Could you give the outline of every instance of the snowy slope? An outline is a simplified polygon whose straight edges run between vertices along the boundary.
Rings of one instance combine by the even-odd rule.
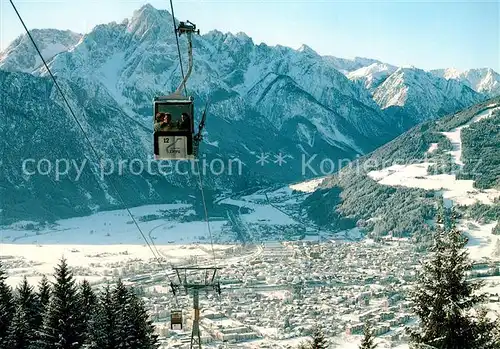
[[[330,56],[325,56],[326,60],[334,66],[338,70],[345,74],[352,72],[361,68],[369,66],[375,64],[384,64],[377,60],[373,59],[360,57],[356,57],[353,59],[349,59],[341,58]]]
[[[395,111],[403,111],[406,116],[419,122],[452,113],[482,101],[486,99],[486,97],[463,84],[455,80],[448,80],[441,78],[417,68],[398,68],[395,72],[388,77],[381,85],[374,90],[374,98],[381,108],[386,110],[391,109]]]
[[[442,191],[443,197],[453,203],[460,205],[470,206],[477,202],[489,205],[494,204],[495,200],[500,197],[500,190],[494,189],[479,189],[474,187],[474,181],[457,179],[455,175],[449,174],[429,175],[426,169],[434,163],[426,162],[408,165],[395,165],[379,170],[369,172],[368,176],[381,184],[393,186],[402,186]],[[453,162],[458,165],[463,166],[462,157],[462,145],[461,136],[462,130],[474,123],[490,117],[500,110],[500,105],[493,103],[486,109],[478,113],[467,123],[448,132],[440,132],[450,140],[453,150],[448,152],[452,157]],[[431,145],[429,151],[437,146]]]
[[[349,72],[347,75],[350,80],[359,82],[367,89],[372,92],[389,76],[397,70],[397,67],[388,64],[374,63],[371,65],[357,69],[357,70]]]
[[[4,51],[0,52],[0,69],[10,71],[31,72],[43,64],[27,35],[22,35],[12,42]],[[50,61],[55,56],[60,53],[70,50],[80,41],[83,35],[69,31],[63,31],[52,29],[33,29],[31,33],[40,50],[42,55],[46,61]]]
[[[478,92],[486,94],[491,97],[500,95],[500,75],[491,68],[460,70],[452,68],[445,69],[431,70],[430,72],[440,77],[447,79],[453,79],[461,82]]]
[[[326,158],[335,163],[367,153],[395,137],[421,119],[420,105],[434,99],[434,89],[418,89],[405,81],[401,87],[386,82],[397,79],[399,69],[384,82],[387,91],[376,88],[381,98],[374,98],[364,86],[347,78],[344,74],[367,67],[366,72],[376,78],[385,65],[389,72],[393,67],[371,59],[359,58],[349,60],[320,55],[306,45],[297,50],[281,46],[256,45],[245,33],[224,33],[214,30],[194,38],[195,66],[187,87],[195,98],[197,120],[208,97],[211,101],[202,151],[209,161],[219,159],[226,163],[230,159],[239,159],[243,165],[243,176],[207,175],[204,185],[214,190],[243,190],[256,186],[305,180],[315,174],[303,173],[300,161],[303,156],[317,155],[317,163]],[[154,96],[166,94],[175,89],[181,78],[171,17],[168,12],[145,5],[123,22],[98,25],[90,33],[83,35],[49,30],[39,31],[36,38],[44,48],[52,70],[66,85],[70,101],[101,155],[116,159],[131,159],[136,157],[146,163],[151,151],[151,101]],[[26,36],[21,36],[2,55],[3,69],[30,72],[34,75],[10,74],[0,71],[0,79],[8,83],[0,115],[5,113],[13,121],[5,138],[10,146],[6,161],[17,170],[5,173],[5,196],[14,201],[16,216],[25,210],[31,214],[62,218],[74,213],[86,214],[118,204],[116,198],[108,184],[100,180],[91,181],[92,172],[87,173],[86,181],[71,186],[69,181],[65,185],[72,194],[68,199],[60,196],[62,186],[47,177],[29,181],[18,170],[15,161],[26,153],[23,148],[31,149],[28,153],[54,158],[59,155],[82,160],[82,154],[91,155],[91,150],[68,115],[63,103],[54,92],[46,72],[28,49]],[[166,178],[145,175],[132,177],[122,176],[120,186],[134,188],[125,190],[128,203],[136,205],[159,203],[174,187],[174,197],[187,187],[192,194],[195,182],[180,175]],[[34,137],[23,121],[27,110],[38,116],[39,128],[56,130],[71,124],[70,132],[61,137]],[[440,110],[456,109],[476,100],[464,93],[451,100],[438,102]],[[408,121],[399,122],[389,103],[393,100],[408,117]],[[186,42],[183,36],[180,41],[185,68],[186,64]],[[419,104],[403,95],[407,88],[409,97],[422,94]],[[258,155],[268,154],[267,165],[257,163]],[[283,164],[274,161],[277,154],[285,154],[287,161]],[[16,199],[17,190],[23,190],[22,200]],[[22,106],[18,103],[20,94],[24,97]],[[389,107],[382,110],[377,102]],[[31,86],[28,94],[22,91]],[[444,86],[444,94],[451,92]],[[58,213],[63,207],[64,215]]]
[[[405,165],[396,165],[376,171],[369,172],[368,176],[381,184],[391,186],[401,186],[439,191],[443,197],[447,206],[456,205],[469,206],[479,203],[486,205],[494,205],[500,198],[500,189],[479,189],[474,187],[474,181],[457,179],[455,175],[449,174],[429,175],[426,169],[434,163],[424,162],[419,164]],[[469,238],[468,246],[473,259],[479,259],[483,257],[494,257],[493,251],[500,238],[491,234],[497,223],[482,224],[471,220],[461,220],[459,228],[466,232]],[[462,145],[461,136],[462,130],[479,121],[490,117],[500,110],[500,105],[494,103],[484,110],[478,113],[467,123],[448,132],[442,132],[451,142],[454,149],[449,152],[455,164],[463,166],[462,158]]]
[[[492,212],[483,220],[496,219],[500,194],[497,182],[499,169],[495,151],[498,146],[498,125],[500,98],[496,97],[436,120],[422,123],[349,166],[344,167],[339,173],[326,178],[298,204],[302,216],[330,229],[345,229],[359,227],[374,235],[412,236],[418,239],[420,233],[426,234],[430,232],[438,198],[444,197],[446,205],[454,204],[464,206],[459,209],[461,213],[479,219],[474,210],[482,204],[484,209]],[[480,205],[471,208],[475,203]]]

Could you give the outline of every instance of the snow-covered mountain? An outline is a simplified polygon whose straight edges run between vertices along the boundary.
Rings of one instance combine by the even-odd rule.
[[[326,60],[334,66],[338,70],[346,75],[350,72],[352,72],[361,68],[369,66],[375,64],[384,64],[384,63],[374,59],[360,57],[356,57],[353,59],[349,59],[341,58],[330,56],[326,56]]]
[[[398,68],[395,72],[388,77],[382,84],[375,89],[373,95],[374,99],[382,109],[400,116],[403,120],[410,118],[414,124],[458,111],[469,106],[480,102],[486,99],[486,96],[457,81],[452,79],[448,80],[438,77],[433,74],[417,68]]]
[[[10,71],[20,71],[30,73],[40,66],[42,62],[27,35],[22,35],[16,39],[2,52],[0,52],[0,69]],[[58,54],[72,49],[81,39],[83,35],[69,31],[64,31],[53,29],[35,29],[30,32],[39,48],[44,59],[48,61]]]
[[[227,166],[229,159],[240,159],[244,175],[220,175],[207,174],[204,185],[215,195],[219,192],[300,180],[313,175],[302,170],[301,158],[316,155],[318,160],[352,159],[372,151],[421,120],[455,110],[479,100],[483,97],[458,81],[442,79],[418,70],[398,69],[375,60],[360,58],[350,60],[320,55],[305,45],[298,50],[280,46],[257,45],[244,33],[231,34],[214,30],[194,38],[194,70],[188,84],[188,92],[194,96],[198,119],[207,98],[210,104],[202,154],[208,162],[218,158]],[[101,156],[114,160],[115,167],[120,159],[138,159],[145,163],[152,152],[151,102],[154,96],[168,94],[176,88],[181,78],[171,15],[146,4],[122,22],[99,25],[86,35],[44,29],[33,32],[53,72],[63,84],[71,105]],[[117,206],[117,198],[109,184],[110,179],[120,188],[128,206],[188,198],[197,190],[195,177],[180,175],[124,175],[102,179],[98,169],[89,168],[84,181],[73,182],[69,177],[57,183],[49,176],[28,177],[19,172],[19,159],[64,158],[94,161],[91,149],[68,114],[63,102],[56,93],[45,69],[28,46],[27,37],[23,35],[0,54],[0,79],[6,87],[0,95],[0,117],[11,122],[2,126],[2,141],[8,150],[0,184],[9,212],[3,211],[7,218],[25,217],[27,211],[32,218],[53,219]],[[187,44],[182,36],[180,42],[185,70],[187,63]],[[389,76],[373,92],[366,88],[368,77],[373,88],[381,80],[385,70]],[[61,138],[58,132],[44,136],[41,131],[66,129]],[[275,156],[281,153],[286,155],[285,163],[278,162]],[[26,118],[35,115],[36,124],[26,124]],[[261,163],[256,162],[262,154],[268,157]],[[354,76],[359,77],[364,83],[350,80]]]
[[[304,94],[321,109],[322,127],[316,127],[317,139],[321,138],[331,145],[366,151],[379,142],[365,142],[367,138],[374,136],[387,141],[396,135],[389,130],[390,123],[385,121],[382,113],[366,90],[350,81],[331,64],[329,60],[308,49],[298,51],[283,47],[269,47],[265,45],[255,45],[249,37],[242,33],[234,34],[213,31],[194,39],[195,54],[193,75],[189,82],[189,88],[200,102],[208,98],[223,99],[226,106],[231,106],[230,100],[242,98],[248,106],[262,112],[279,130],[289,118],[300,117],[311,118],[305,107],[299,105],[287,115],[272,115],[265,104],[254,98],[258,94],[257,90],[266,91],[274,84],[274,80],[268,78],[269,74],[275,74],[289,78],[298,88],[288,91],[287,100],[274,97],[273,106],[284,111],[288,108],[286,104]],[[164,94],[174,89],[180,80],[180,72],[170,14],[166,11],[160,11],[147,4],[135,13],[132,18],[123,22],[97,26],[92,32],[84,36],[81,41],[73,50],[62,53],[50,62],[51,67],[56,74],[74,81],[79,81],[82,86],[91,83],[98,83],[109,92],[129,115],[149,122],[152,96],[159,94]],[[361,140],[357,139],[357,134],[344,134],[335,124],[349,124],[348,128],[363,136]],[[232,119],[243,117],[232,111],[223,111]],[[43,76],[47,72],[42,68],[36,73]],[[181,40],[184,55],[186,42]],[[330,132],[338,135],[333,137]]]
[[[393,66],[389,64],[381,63],[374,63],[370,65],[362,67],[356,70],[348,72],[347,75],[350,80],[359,82],[372,93],[375,89],[393,73],[397,70],[397,67]]]
[[[487,68],[463,70],[450,68],[448,69],[443,69],[433,70],[430,72],[442,78],[458,80],[478,92],[486,94],[492,97],[500,95],[500,75],[491,68]]]

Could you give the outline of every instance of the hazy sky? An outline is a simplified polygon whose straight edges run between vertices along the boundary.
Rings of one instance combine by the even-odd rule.
[[[490,67],[500,72],[500,9],[499,0],[481,1],[378,1],[294,0],[283,1],[263,0],[259,1],[229,0],[224,1],[206,0],[174,0],[175,16],[182,21],[188,19],[197,24],[203,34],[213,29],[235,32],[244,31],[257,43],[264,42],[270,45],[279,44],[296,48],[305,43],[321,54],[326,54],[344,58],[365,57],[373,58],[397,65],[412,65],[425,69],[455,67],[460,69]],[[147,2],[160,9],[170,9],[168,0],[157,1],[119,0],[14,0],[28,28],[47,28],[68,29],[82,33],[90,31],[95,25],[114,21],[119,22],[131,16],[134,11]],[[4,49],[14,38],[23,33],[23,29],[8,0],[0,0],[0,49]]]

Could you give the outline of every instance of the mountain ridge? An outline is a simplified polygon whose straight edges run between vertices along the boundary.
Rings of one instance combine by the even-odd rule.
[[[205,182],[210,195],[229,190],[241,190],[264,185],[275,185],[311,178],[313,174],[305,174],[290,161],[277,166],[271,157],[283,153],[297,163],[304,155],[318,155],[317,159],[350,160],[369,153],[422,120],[457,110],[484,97],[457,81],[448,84],[472,91],[465,104],[460,102],[461,95],[445,100],[437,100],[430,112],[420,114],[419,106],[428,102],[430,93],[411,103],[381,109],[367,87],[349,79],[341,70],[361,68],[382,62],[364,58],[348,60],[318,54],[308,47],[297,50],[282,46],[257,45],[244,33],[231,34],[214,30],[194,38],[194,69],[188,86],[195,99],[196,119],[199,119],[206,100],[211,100],[202,151],[208,161],[219,159],[225,163],[232,159],[241,159],[246,177],[207,175]],[[151,126],[152,115],[151,98],[174,90],[181,79],[172,19],[169,12],[145,5],[129,19],[96,26],[92,31],[78,38],[66,33],[72,39],[70,47],[49,58],[49,65],[59,81],[63,81],[71,103],[101,154],[112,158],[138,159],[145,162],[152,151]],[[9,174],[4,165],[2,189],[12,205],[9,219],[18,219],[23,211],[34,212],[33,217],[43,220],[88,213],[94,209],[109,209],[117,207],[112,193],[97,195],[96,188],[108,188],[109,183],[98,179],[98,172],[87,172],[86,183],[73,183],[72,199],[64,198],[61,188],[72,185],[70,181],[59,187],[49,178],[38,178],[34,184],[18,172],[16,158],[26,156],[17,150],[18,145],[32,147],[26,134],[6,132],[4,142],[10,150],[8,164],[17,168]],[[47,117],[56,107],[60,118],[65,111],[64,103],[51,91],[52,98],[47,98],[46,91],[34,87],[51,85],[45,68],[31,64],[15,66],[27,52],[15,44],[0,55],[0,78],[24,92],[23,109],[16,104],[19,91],[10,88],[3,91],[1,114],[12,121],[11,127],[28,132],[24,119],[26,112],[36,114],[41,122],[37,127],[55,130],[64,129],[70,120],[65,123]],[[169,198],[186,200],[197,185],[181,175],[153,176],[147,175],[112,177],[136,190],[123,189],[127,204],[134,205],[162,202],[171,190]],[[82,136],[72,131],[64,140],[76,144],[69,146],[56,138],[38,144],[39,156],[69,152],[67,156],[82,160],[81,153],[90,154],[89,146],[77,138]],[[267,167],[256,163],[260,154],[270,156]],[[440,97],[444,94],[438,90],[448,83],[440,82],[442,86],[434,86],[431,91]],[[186,42],[181,40],[181,54],[186,63]],[[25,186],[24,197],[18,198],[15,193]],[[52,206],[63,213],[49,212]],[[34,202],[43,209],[33,209]],[[124,144],[114,144],[115,138]]]

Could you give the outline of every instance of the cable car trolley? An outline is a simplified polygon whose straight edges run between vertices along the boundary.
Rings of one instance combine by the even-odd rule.
[[[188,51],[189,61],[188,70],[182,81],[174,93],[167,96],[163,96],[155,97],[153,101],[154,117],[154,149],[155,159],[160,160],[194,160],[197,156],[199,144],[202,138],[201,133],[204,126],[206,112],[206,108],[203,114],[197,134],[195,134],[194,125],[194,97],[182,95],[182,91],[185,90],[186,83],[191,74],[193,65],[192,44],[192,33],[200,34],[193,23],[188,22],[180,22],[176,32],[179,36],[186,33],[188,41]]]

